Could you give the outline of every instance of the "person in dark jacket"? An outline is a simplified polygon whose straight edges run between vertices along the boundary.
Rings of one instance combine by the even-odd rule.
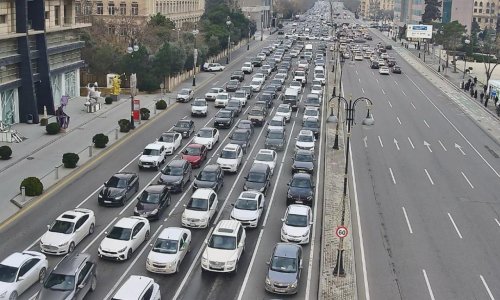
[[[480,95],[480,102],[483,103],[484,96],[485,96],[484,92],[481,92]]]

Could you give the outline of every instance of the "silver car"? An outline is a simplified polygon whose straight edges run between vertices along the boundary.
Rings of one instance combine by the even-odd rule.
[[[299,284],[302,267],[302,248],[300,245],[288,243],[278,243],[274,248],[273,253],[270,260],[267,262],[268,268],[265,280],[265,289],[270,292],[278,294],[296,294],[298,290],[298,284]]]

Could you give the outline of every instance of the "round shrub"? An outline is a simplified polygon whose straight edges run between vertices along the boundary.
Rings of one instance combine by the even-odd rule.
[[[12,152],[11,148],[8,146],[1,146],[0,149],[0,159],[6,160],[11,158]]]
[[[53,122],[46,125],[46,132],[50,135],[54,135],[59,133],[61,128],[57,122]]]
[[[140,110],[140,114],[141,120],[148,120],[150,117],[150,110],[147,108],[141,108]]]
[[[130,120],[126,119],[120,119],[118,122],[120,128],[120,132],[129,132],[130,130]]]
[[[64,165],[65,168],[75,168],[79,160],[79,155],[75,153],[65,153],[64,155],[63,153],[62,161]]]
[[[38,196],[42,194],[43,190],[43,185],[41,181],[36,177],[26,177],[21,183],[20,188],[25,186],[25,194],[28,196]]]
[[[94,136],[92,140],[96,148],[105,148],[109,140],[108,136],[102,133],[99,133]]]
[[[163,110],[167,108],[167,102],[166,104],[165,100],[160,100],[156,102],[156,109]]]
[[[108,104],[112,104],[113,100],[113,98],[109,96],[108,95],[105,99],[105,103]]]

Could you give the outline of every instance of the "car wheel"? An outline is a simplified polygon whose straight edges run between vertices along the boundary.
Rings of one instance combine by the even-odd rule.
[[[145,241],[149,240],[150,234],[150,233],[148,230],[145,235],[145,237],[144,241]]]
[[[133,254],[132,249],[129,249],[127,253],[127,257],[126,258],[127,260],[131,258],[132,256],[132,252]]]
[[[94,292],[96,289],[97,283],[97,279],[95,275],[93,276],[92,277],[90,289],[91,292]]]
[[[238,270],[238,260],[235,265],[235,269],[233,270],[233,274],[237,274]]]
[[[68,248],[68,254],[73,252],[75,247],[75,243],[73,242],[71,242]]]
[[[89,233],[89,235],[93,234],[95,227],[94,229],[95,226],[93,222],[90,226],[89,231],[88,235]]]
[[[178,273],[179,272],[180,264],[178,261],[176,265],[175,273]]]
[[[14,300],[18,299],[18,295],[16,291],[14,291],[14,293],[13,291],[9,297],[9,300]]]
[[[44,266],[39,272],[39,278],[38,276],[39,282],[41,282],[42,283],[46,275],[46,269]]]

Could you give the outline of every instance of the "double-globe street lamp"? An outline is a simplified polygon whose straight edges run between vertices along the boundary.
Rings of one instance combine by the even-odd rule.
[[[467,56],[467,49],[469,45],[470,43],[471,45],[471,42],[467,37],[464,41],[464,42],[466,45],[466,50],[464,56],[464,64],[463,79],[465,79],[466,72],[467,68],[466,70]]]
[[[134,112],[134,99],[137,94],[137,78],[135,73],[130,74],[130,92],[131,106],[130,125],[129,129],[135,129]],[[137,40],[129,40],[129,44],[127,48],[127,53],[131,55],[133,58],[133,53],[139,51],[139,45],[137,44]]]
[[[248,23],[248,32],[247,47],[247,52],[250,48],[250,43],[251,33],[250,20],[250,16],[251,18],[250,14],[247,15]]]
[[[198,55],[198,51],[196,41],[196,37],[199,32],[197,29],[196,23],[195,26],[192,32],[192,33],[194,37],[194,44],[193,57],[194,61],[193,70],[193,81],[192,86],[196,86],[196,68]]]
[[[263,41],[264,24],[264,14],[265,13],[261,12],[261,32],[260,41]]]
[[[374,125],[374,120],[370,112],[370,109],[373,104],[371,100],[365,97],[360,97],[354,100],[353,100],[351,95],[348,100],[343,97],[339,96],[338,99],[346,105],[345,112],[347,128],[347,132],[345,158],[345,164],[343,186],[343,188],[341,218],[340,226],[345,226],[345,205],[347,193],[348,173],[349,165],[350,143],[351,128],[354,124],[355,116],[355,108],[358,103],[366,102],[367,106],[367,114],[365,118],[362,122],[363,125],[370,126]],[[343,259],[343,238],[341,236],[338,247],[336,264],[333,271],[335,276],[345,276],[345,273]],[[327,121],[331,123],[335,122],[339,123],[335,116],[331,115]]]
[[[338,55],[340,56],[340,65],[339,63],[340,69],[339,86],[339,90],[337,108],[337,116],[339,116],[340,110],[340,104],[342,92],[342,83],[343,67],[345,62],[345,58],[344,57],[343,52],[338,51]],[[338,150],[339,148],[339,122],[337,122],[336,126],[336,130],[334,142],[333,149]],[[329,100],[332,100],[335,96],[335,89],[336,87],[334,85],[333,90],[332,99]],[[334,75],[334,84],[336,81],[336,72]],[[331,115],[329,116],[333,116],[333,107],[331,110]]]
[[[226,64],[229,64],[230,58],[231,39],[231,32],[230,27],[232,23],[229,16],[228,15],[226,19],[226,23],[228,30],[228,36],[227,55]]]

